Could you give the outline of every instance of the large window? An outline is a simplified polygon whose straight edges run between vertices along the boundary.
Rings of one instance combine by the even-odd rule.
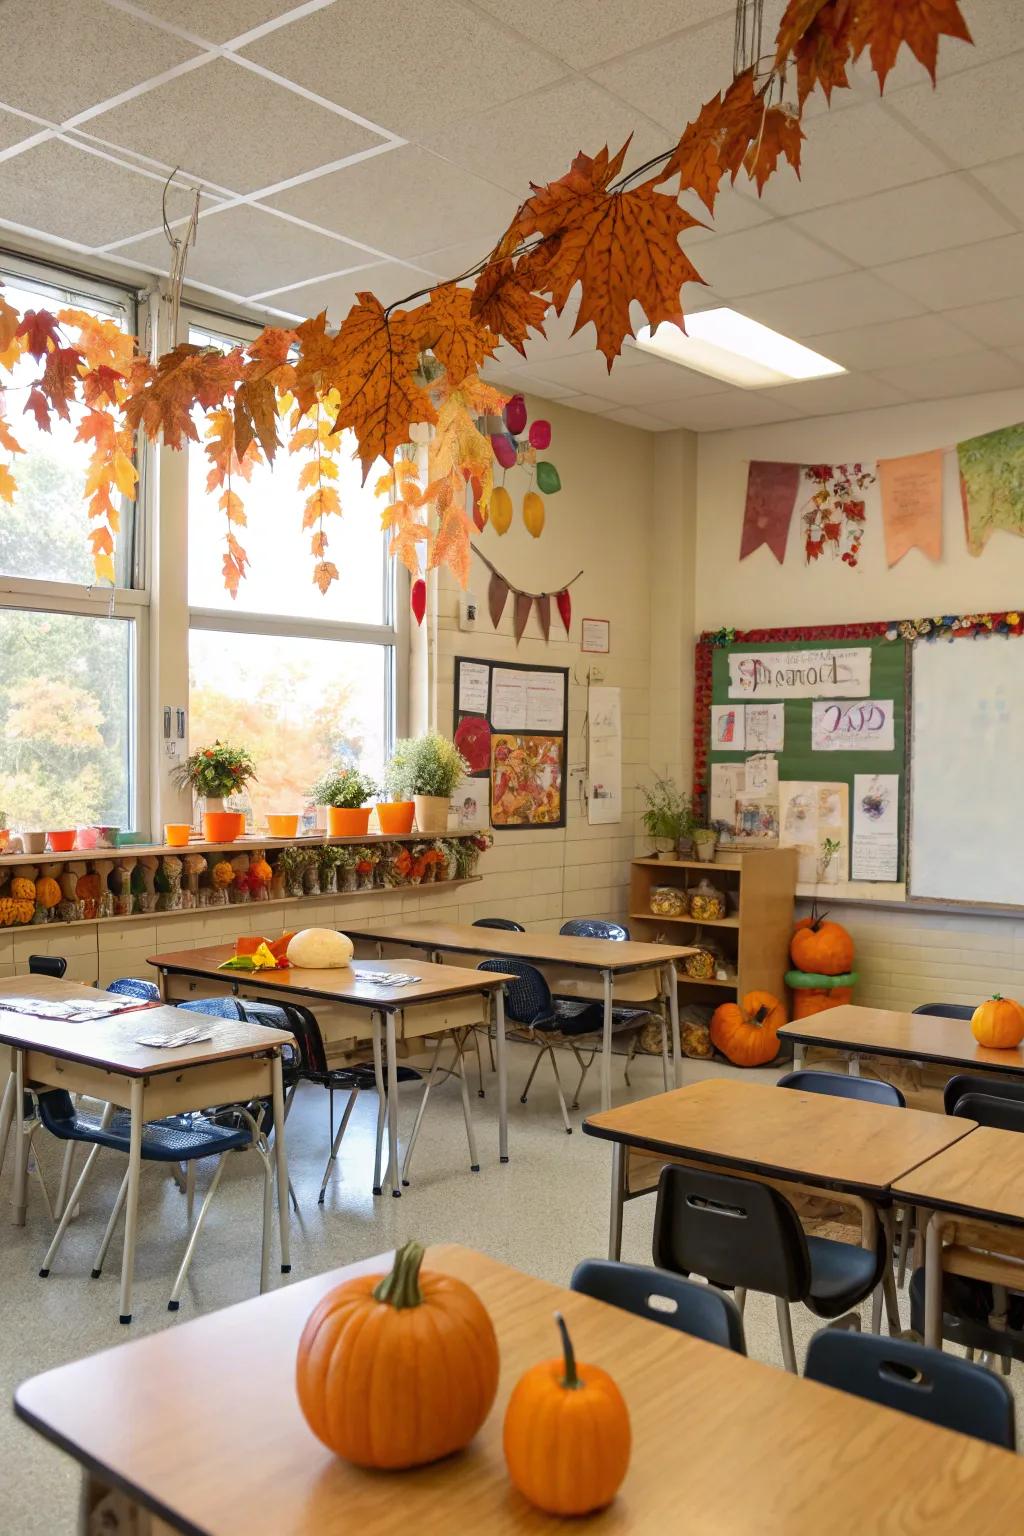
[[[235,600],[224,589],[221,571],[225,519],[206,483],[209,464],[200,445],[189,450],[190,749],[219,739],[249,748],[257,763],[258,781],[249,792],[256,827],[264,824],[266,814],[304,810],[312,783],[334,763],[359,761],[370,774],[379,772],[395,732],[399,650],[394,583],[370,476],[364,488],[358,461],[342,453],[338,486],[343,516],[328,519],[329,555],[341,574],[323,598],[313,583],[308,530],[301,529],[305,493],[297,485],[301,458],[282,449],[273,466],[258,466],[249,481],[238,486],[245,505],[246,525],[235,530],[251,564]],[[230,345],[224,334],[193,327],[189,339],[207,344]]]
[[[102,822],[132,831],[149,817],[138,809],[141,657],[145,640],[146,598],[142,588],[135,534],[142,521],[125,506],[116,554],[118,590],[94,589],[84,493],[88,445],[75,442],[79,412],[43,433],[24,411],[24,389],[39,367],[29,359],[20,364],[3,402],[13,435],[25,450],[11,465],[18,486],[13,505],[0,508],[0,808],[14,830],[41,830]],[[0,281],[6,300],[20,310],[73,307],[115,319],[127,329],[135,330],[135,307],[130,293],[0,255]]]

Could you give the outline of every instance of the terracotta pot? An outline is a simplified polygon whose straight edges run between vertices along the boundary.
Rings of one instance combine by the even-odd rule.
[[[422,834],[429,836],[441,836],[447,833],[449,806],[449,797],[417,795],[414,798],[416,829]]]
[[[75,846],[75,829],[68,830],[50,831],[46,834],[51,850],[55,852],[70,852]]]
[[[282,838],[293,838],[298,835],[299,815],[295,814],[268,814],[267,818],[268,830],[271,836]]]
[[[333,837],[361,837],[367,835],[371,807],[351,808],[328,806],[327,811],[328,834]]]
[[[412,830],[415,811],[415,801],[409,800],[383,803],[379,803],[376,808],[381,833],[396,835],[409,834]]]
[[[46,842],[46,833],[39,831],[26,831],[21,834],[21,841],[24,852],[36,854],[44,852]]]
[[[206,811],[203,816],[203,829],[205,841],[216,843],[227,843],[233,841],[244,833],[244,813],[225,811]]]

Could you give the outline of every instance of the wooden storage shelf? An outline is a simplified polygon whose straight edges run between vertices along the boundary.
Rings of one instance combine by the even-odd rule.
[[[69,852],[9,853],[0,856],[0,867],[33,864],[78,862],[149,856],[183,856],[187,854],[236,853],[260,850],[275,852],[289,847],[332,846],[371,846],[380,844],[430,842],[443,838],[457,841],[480,835],[482,829],[471,831],[460,830],[434,836],[415,832],[408,834],[390,834],[368,833],[362,836],[336,837],[318,832],[297,835],[293,838],[278,838],[247,835],[226,843],[192,839],[184,846],[174,846],[163,844],[125,844],[112,848],[76,849]]]
[[[734,914],[720,919],[699,919],[686,915],[671,916],[654,914],[649,912],[630,912],[630,921],[642,921],[648,923],[674,923],[718,929],[726,928],[737,929],[739,925],[739,916]]]
[[[718,871],[737,872],[741,867],[740,860],[747,855],[730,853],[714,859],[711,863],[694,859],[686,859],[662,860],[655,857],[636,857],[632,862],[633,867],[650,867],[666,872],[681,869],[694,869],[708,873]]]

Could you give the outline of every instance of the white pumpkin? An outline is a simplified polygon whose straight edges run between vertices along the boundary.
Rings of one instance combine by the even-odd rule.
[[[289,966],[301,969],[326,969],[345,968],[350,965],[354,951],[353,942],[345,935],[335,930],[317,927],[302,930],[293,935],[287,947],[287,958]]]

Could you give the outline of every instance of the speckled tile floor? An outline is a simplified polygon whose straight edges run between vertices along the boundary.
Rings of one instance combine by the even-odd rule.
[[[462,1242],[551,1281],[565,1283],[578,1259],[607,1251],[609,1148],[579,1132],[565,1136],[543,1067],[525,1107],[517,1098],[533,1058],[530,1048],[510,1046],[510,1164],[497,1163],[496,1095],[473,1099],[482,1168],[470,1173],[457,1086],[450,1084],[433,1096],[416,1151],[412,1185],[401,1200],[370,1195],[376,1098],[364,1094],[356,1109],[324,1208],[316,1200],[327,1149],[327,1094],[309,1085],[300,1090],[288,1124],[290,1171],[301,1209],[292,1226],[293,1275],[298,1279],[389,1248],[409,1238]],[[2,1536],[74,1536],[78,1466],[16,1420],[10,1407],[14,1387],[25,1377],[156,1329],[181,1326],[190,1318],[254,1295],[258,1287],[260,1186],[255,1158],[234,1158],[221,1183],[177,1318],[166,1310],[166,1297],[186,1239],[184,1200],[171,1180],[154,1166],[144,1169],[133,1325],[127,1330],[116,1321],[121,1238],[115,1238],[102,1279],[89,1280],[92,1258],[125,1164],[109,1154],[97,1162],[97,1176],[47,1281],[37,1276],[50,1228],[39,1192],[33,1188],[26,1228],[7,1226],[8,1171],[0,1182],[0,1523]],[[749,1354],[781,1365],[773,1302],[751,1296],[745,1323]],[[625,1208],[623,1259],[649,1263],[652,1203],[639,1199]],[[625,1087],[618,1057],[613,1069],[615,1103],[661,1090],[660,1062],[647,1057],[634,1063],[632,1090]],[[810,1314],[794,1307],[793,1318],[799,1358],[816,1326]],[[56,1188],[60,1149],[38,1138],[49,1187]],[[403,1131],[411,1129],[416,1089],[403,1089]],[[686,1080],[731,1070],[688,1062]],[[776,1074],[768,1070],[744,1076],[771,1083]],[[1016,1367],[1013,1384],[1019,1396],[1022,1371]],[[597,1103],[595,1081],[585,1105]]]

